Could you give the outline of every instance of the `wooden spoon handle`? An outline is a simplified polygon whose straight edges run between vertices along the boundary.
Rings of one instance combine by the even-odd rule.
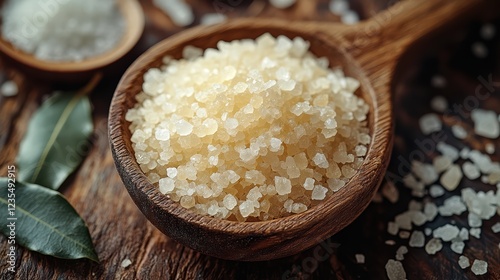
[[[390,66],[392,62],[396,62],[400,56],[412,43],[450,23],[478,7],[487,0],[408,0],[397,3],[383,12],[345,32],[342,37],[351,44],[347,46],[346,51],[356,59],[360,63],[365,65],[370,63],[382,64]]]

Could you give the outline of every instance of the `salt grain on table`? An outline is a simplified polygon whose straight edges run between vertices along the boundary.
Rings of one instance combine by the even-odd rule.
[[[419,120],[420,129],[424,135],[428,135],[434,132],[436,132],[441,131],[442,127],[442,123],[438,115],[437,115],[433,113],[429,113],[427,114],[422,116]]]
[[[411,235],[409,242],[409,246],[412,247],[423,247],[425,243],[425,237],[422,231],[414,231]]]
[[[14,96],[18,94],[18,88],[17,84],[13,81],[7,80],[1,85],[0,90],[1,94],[6,97],[10,97]]]
[[[487,47],[481,42],[476,42],[471,45],[471,50],[474,56],[475,56],[478,58],[485,58],[487,57],[489,52]]]
[[[404,256],[407,252],[408,254],[408,249],[407,247],[403,245],[404,246],[400,246],[396,252],[395,259],[396,257],[396,260],[400,261],[404,260]]]
[[[446,80],[443,76],[439,75],[434,75],[431,79],[431,85],[436,88],[443,88],[447,85],[447,81]],[[446,99],[443,98],[443,100],[447,103]],[[431,106],[433,102],[434,101],[431,101]],[[442,102],[441,100],[440,102]]]
[[[500,134],[500,123],[498,122],[497,115],[494,111],[490,111],[481,109],[476,109],[471,112],[471,117],[474,123],[474,128],[476,134],[487,138],[494,139],[498,138]]]
[[[408,231],[403,231],[399,232],[399,237],[402,239],[408,239],[410,236],[410,232]]]
[[[384,197],[392,203],[396,203],[398,201],[399,197],[399,192],[394,183],[390,182],[386,182],[382,187],[382,188],[381,192]]]
[[[490,40],[494,38],[496,32],[496,28],[494,24],[489,23],[487,24],[483,24],[480,29],[480,33],[481,37],[485,40]]]
[[[452,251],[458,254],[462,254],[465,247],[465,243],[462,241],[453,241],[450,247]]]
[[[446,156],[440,155],[441,156],[436,156],[433,161],[433,165],[436,172],[440,173],[446,170],[451,166],[452,162],[450,158]]]
[[[486,145],[485,143],[485,151],[489,154],[494,154],[495,152],[495,145],[491,143],[487,143]]]
[[[392,235],[397,235],[397,234],[399,230],[399,228],[397,224],[393,222],[390,222],[388,223],[387,232]]]
[[[121,267],[126,268],[132,264],[131,260],[127,258],[128,259],[124,259],[121,263]]]
[[[481,218],[474,213],[470,212],[469,211],[468,218],[468,223],[470,227],[481,227],[482,223],[482,222]]]
[[[499,233],[500,231],[500,223],[497,222],[497,223],[492,226],[491,228],[494,233]]]
[[[436,205],[434,203],[430,202],[428,203],[426,203],[424,207],[424,213],[427,219],[427,221],[433,221],[437,215],[438,213],[438,209]]]
[[[467,228],[462,228],[459,233],[458,238],[463,241],[469,240],[469,232]]]
[[[390,259],[386,264],[385,267],[387,275],[390,280],[401,280],[406,279],[406,273],[403,267],[401,262]]]
[[[456,161],[459,157],[459,151],[454,147],[444,142],[439,142],[436,147],[437,150],[443,155],[448,157],[452,162]]]
[[[432,185],[429,189],[429,193],[431,197],[436,198],[441,196],[444,195],[445,191],[441,186],[437,185]]]
[[[478,239],[480,238],[481,230],[480,228],[472,228],[469,230],[469,234],[474,237]]]
[[[441,250],[443,246],[441,240],[436,238],[432,238],[432,239],[428,241],[428,242],[425,246],[425,250],[429,255],[433,255],[440,251]]]
[[[460,182],[462,178],[462,173],[460,167],[457,165],[452,165],[442,176],[440,179],[440,183],[441,183],[443,187],[449,191],[452,191],[456,189]]]
[[[359,264],[364,264],[365,262],[365,256],[362,254],[355,254],[356,262]]]
[[[457,237],[459,233],[459,229],[455,226],[447,224],[434,230],[433,233],[433,237],[436,238],[440,238],[444,241],[446,242],[450,241],[456,237]]]
[[[463,174],[470,180],[474,180],[480,177],[481,174],[479,170],[475,165],[470,162],[464,162],[462,166]]]
[[[482,275],[486,274],[488,266],[488,263],[484,261],[475,259],[470,270],[476,275]]]
[[[458,139],[464,139],[466,138],[468,134],[467,132],[462,126],[458,125],[453,125],[452,127],[451,125],[451,130],[454,136]]]
[[[464,256],[460,256],[458,262],[459,266],[463,269],[464,269],[470,266],[470,262],[468,258]]]

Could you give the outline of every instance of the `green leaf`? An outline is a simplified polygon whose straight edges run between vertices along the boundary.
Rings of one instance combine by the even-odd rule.
[[[29,124],[27,132],[21,143],[17,158],[18,174],[18,179],[22,181],[36,184],[57,190],[66,179],[80,164],[88,149],[88,139],[93,130],[90,103],[88,97],[81,93],[56,93],[42,104],[40,108],[35,112]]]
[[[0,210],[1,232],[8,238],[12,230],[7,226],[11,223],[15,223],[15,241],[26,248],[43,254],[65,259],[77,259],[86,258],[98,262],[98,258],[93,246],[89,232],[84,222],[73,208],[60,193],[38,185],[16,182],[12,192],[10,190],[14,182],[3,176],[0,180]],[[11,202],[15,202],[15,215],[11,215],[9,210]],[[18,218],[13,220],[8,218]]]

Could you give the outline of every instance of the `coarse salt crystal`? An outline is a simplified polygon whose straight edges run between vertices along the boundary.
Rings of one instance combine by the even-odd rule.
[[[494,112],[481,109],[476,109],[471,112],[471,117],[474,123],[474,128],[476,134],[487,138],[494,139],[498,138],[500,134],[500,124],[497,119],[497,114]]]
[[[434,230],[433,233],[433,237],[436,238],[441,238],[444,242],[450,241],[456,237],[457,237],[459,233],[459,229],[455,226],[447,224]]]
[[[328,189],[319,185],[316,185],[313,190],[312,192],[311,199],[316,200],[323,200],[326,196],[326,192],[327,194]]]
[[[443,246],[441,240],[439,239],[433,238],[428,241],[428,242],[425,246],[425,250],[428,254],[433,255],[440,251],[441,250]]]
[[[425,237],[422,231],[413,231],[410,238],[409,242],[409,246],[412,247],[423,247],[425,243]]]
[[[420,128],[423,134],[426,135],[430,134],[434,132],[441,131],[442,127],[442,123],[438,115],[431,113],[424,115],[419,119],[419,122]]]
[[[467,132],[462,126],[458,125],[453,125],[451,128],[451,130],[454,136],[458,139],[462,139],[462,140],[466,138],[468,134],[467,133]]]
[[[126,268],[132,264],[131,260],[127,258],[128,259],[125,259],[122,261],[120,266],[124,268]]]
[[[483,275],[487,273],[488,263],[484,261],[476,259],[473,263],[471,269],[472,272],[476,275]]]
[[[452,191],[456,189],[460,182],[462,178],[462,173],[460,167],[457,165],[453,165],[441,176],[440,181],[443,187],[449,191]]]
[[[359,264],[364,264],[365,262],[365,256],[362,254],[355,254],[356,262]]]
[[[442,113],[444,113],[448,108],[448,102],[445,97],[440,96],[436,96],[431,99],[431,108],[436,111]]]
[[[10,97],[14,96],[18,94],[18,88],[17,84],[13,81],[7,80],[9,81],[6,81],[1,85],[0,90],[1,94],[6,97]]]
[[[401,280],[406,279],[406,273],[400,261],[389,259],[385,266],[386,271],[387,275],[390,280]]]
[[[468,258],[464,256],[460,256],[458,262],[459,266],[463,269],[464,269],[470,266],[470,262]]]

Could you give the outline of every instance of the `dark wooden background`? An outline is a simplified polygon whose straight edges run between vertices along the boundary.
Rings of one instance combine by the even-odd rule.
[[[381,203],[374,203],[351,225],[338,234],[301,254],[278,260],[263,262],[236,262],[217,259],[200,254],[169,239],[148,222],[129,197],[115,169],[108,145],[107,130],[107,114],[111,96],[120,76],[133,59],[160,40],[183,29],[174,26],[166,16],[154,8],[149,0],[141,1],[147,17],[145,33],[138,46],[122,62],[121,70],[108,75],[91,95],[95,128],[88,154],[78,171],[67,180],[61,190],[86,222],[101,262],[97,264],[84,260],[61,260],[17,248],[16,275],[7,273],[6,261],[0,261],[0,279],[17,279],[386,279],[385,266],[388,259],[393,259],[399,245],[407,245],[407,241],[386,233],[387,222],[406,208],[410,197],[409,191],[400,187],[400,202],[393,204],[385,200]],[[408,55],[394,88],[397,132],[396,144],[389,172],[391,178],[401,178],[397,171],[401,161],[400,155],[404,158],[417,148],[414,140],[424,138],[416,128],[419,115],[430,111],[429,100],[435,94],[443,94],[459,105],[479,84],[477,77],[492,75],[494,81],[500,81],[499,38],[491,43],[492,53],[487,59],[476,59],[470,53],[470,44],[478,38],[478,29],[481,22],[494,20],[498,23],[499,13],[488,9],[470,22],[465,22],[419,47]],[[500,220],[497,216],[484,223],[481,239],[470,238],[463,255],[489,261],[488,273],[480,277],[471,273],[470,269],[461,270],[457,262],[459,256],[451,251],[448,244],[436,255],[430,256],[421,248],[410,248],[403,263],[409,279],[500,279],[500,235],[492,233],[491,226]],[[49,84],[45,81],[36,81],[37,77],[27,76],[12,67],[1,65],[0,82],[8,78],[15,80],[20,87],[19,95],[11,98],[0,97],[0,176],[7,174],[7,166],[14,163],[19,144],[26,130],[30,117],[46,96],[56,89],[67,86]],[[290,10],[278,10],[270,7],[267,1],[244,1],[236,7],[231,6],[235,1],[192,1],[198,24],[200,15],[217,10],[231,17],[247,16],[310,20],[335,21],[340,20],[328,11],[328,0],[301,0]],[[355,0],[351,4],[365,19],[388,7],[391,1],[381,0]],[[433,89],[428,82],[434,73],[442,73],[448,80],[449,87],[445,90]],[[440,218],[425,226],[434,228],[454,220],[458,226],[467,226],[466,214],[446,219]],[[500,89],[497,85],[491,98],[480,106],[500,112]],[[479,183],[464,180],[460,187],[468,186],[480,190],[492,189]],[[6,238],[0,235],[0,259],[4,260],[7,250]],[[482,140],[471,137],[466,144],[482,149]],[[365,254],[365,264],[357,264],[354,254]],[[133,263],[125,269],[119,265],[127,257]],[[496,142],[495,160],[500,160],[500,143]],[[463,124],[470,130],[473,123],[465,117]],[[396,246],[385,245],[387,239],[395,240]],[[434,201],[439,205],[449,194]],[[445,128],[446,134],[451,135],[449,128]],[[429,159],[436,155],[429,152]]]

